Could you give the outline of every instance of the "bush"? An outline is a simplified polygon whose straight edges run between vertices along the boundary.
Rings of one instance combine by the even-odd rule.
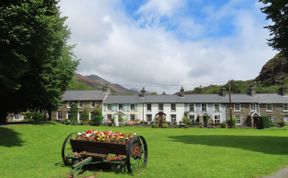
[[[182,123],[186,124],[187,126],[190,125],[190,121],[187,115],[185,114],[182,119]]]
[[[167,124],[166,122],[162,124],[162,128],[168,128],[168,122]]]
[[[270,118],[268,116],[264,116],[261,118],[259,118],[257,125],[257,129],[262,129],[271,127],[270,126]]]
[[[92,125],[100,126],[99,125],[101,124],[103,120],[103,116],[101,115],[97,115],[93,118],[91,118],[90,123]]]
[[[27,120],[37,123],[41,121],[42,120],[44,120],[45,115],[46,114],[41,112],[35,111],[33,112],[28,112],[24,113],[24,119]]]
[[[280,127],[283,127],[287,124],[283,121],[279,121],[278,123],[277,121],[277,125]]]
[[[221,128],[227,128],[227,123],[226,122],[222,122],[220,125]]]
[[[158,128],[158,124],[155,122],[153,122],[151,126],[153,128]]]
[[[228,127],[232,128],[236,128],[236,120],[234,116],[232,119],[232,124],[230,119],[227,119],[227,123],[226,121]]]

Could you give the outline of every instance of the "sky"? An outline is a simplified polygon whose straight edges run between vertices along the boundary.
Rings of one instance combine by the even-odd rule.
[[[269,23],[260,9],[263,5],[256,0],[145,0],[61,0],[59,5],[63,16],[68,16],[66,23],[71,32],[70,44],[75,44],[74,53],[80,61],[77,72],[84,75],[95,74],[111,82],[120,84],[125,87],[140,90],[143,86],[147,90],[151,91],[171,93],[178,91],[182,85],[185,90],[191,90],[196,87],[225,83],[229,80],[247,80],[255,78],[259,73],[263,65],[277,53],[267,45],[266,40],[269,36],[269,30],[262,28]]]

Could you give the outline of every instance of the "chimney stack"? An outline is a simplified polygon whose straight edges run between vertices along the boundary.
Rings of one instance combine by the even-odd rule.
[[[141,90],[139,95],[140,97],[144,97],[146,92],[144,86]]]
[[[252,84],[249,88],[248,93],[248,95],[253,96],[257,95],[256,94],[256,91],[254,86]]]
[[[278,94],[284,96],[286,95],[286,86],[285,88],[284,84],[282,84],[279,89]]]
[[[180,97],[184,97],[184,89],[182,85],[180,89],[180,91],[176,94]]]
[[[225,87],[222,87],[219,94],[221,96],[226,96],[227,95],[227,91]]]

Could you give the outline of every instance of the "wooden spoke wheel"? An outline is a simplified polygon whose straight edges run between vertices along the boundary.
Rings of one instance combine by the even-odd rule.
[[[65,165],[67,166],[71,166],[77,161],[78,161],[79,158],[77,157],[76,156],[73,151],[70,143],[70,139],[75,139],[77,135],[78,134],[74,132],[70,134],[65,138],[65,139],[62,145],[61,154],[62,159]]]
[[[143,136],[136,136],[132,138],[131,139],[128,144],[126,156],[126,164],[128,173],[133,173],[133,171],[135,171],[141,168],[146,167],[148,158],[148,149],[146,141]]]

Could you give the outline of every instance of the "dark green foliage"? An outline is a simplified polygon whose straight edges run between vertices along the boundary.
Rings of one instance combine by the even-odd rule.
[[[259,119],[257,125],[257,129],[260,129],[269,128],[271,124],[269,123],[271,122],[269,117],[268,116],[264,116],[260,118]]]
[[[71,105],[70,112],[70,124],[75,125],[79,124],[78,123],[78,107],[76,103],[74,103]]]
[[[271,38],[268,40],[268,44],[273,47],[273,48],[282,52],[287,58],[288,56],[288,4],[287,0],[258,0],[261,2],[265,4],[266,6],[262,8],[261,7],[262,12],[266,14],[267,15],[266,19],[272,20],[272,25],[269,25],[264,28],[269,28]]]
[[[187,126],[191,124],[189,119],[187,115],[188,114],[184,114],[183,119],[182,117],[182,122],[187,125]]]
[[[45,113],[40,112],[36,111],[32,111],[34,112],[25,112],[24,115],[24,119],[27,120],[37,123],[40,122],[40,121],[45,119]]]
[[[0,95],[1,101],[6,104],[0,108],[0,115],[4,115],[8,112],[19,112],[29,110],[41,111],[45,110],[49,113],[56,108],[60,101],[60,97],[66,89],[66,88],[78,63],[73,58],[71,46],[66,45],[70,33],[65,23],[65,18],[61,17],[57,0],[27,0],[25,1],[1,1],[0,8],[0,89],[1,87]],[[5,122],[1,116],[1,122]]]
[[[227,118],[226,124],[227,122],[228,127],[232,128],[236,128],[236,121],[235,117],[232,117],[232,120],[228,119]]]
[[[101,106],[100,106],[96,107],[96,108],[94,112],[92,112],[91,117],[90,124],[93,125],[100,125],[102,122],[104,118],[103,118],[102,114],[102,110]]]
[[[287,125],[286,124],[284,121],[281,121],[277,122],[277,124],[279,127],[283,127]]]

